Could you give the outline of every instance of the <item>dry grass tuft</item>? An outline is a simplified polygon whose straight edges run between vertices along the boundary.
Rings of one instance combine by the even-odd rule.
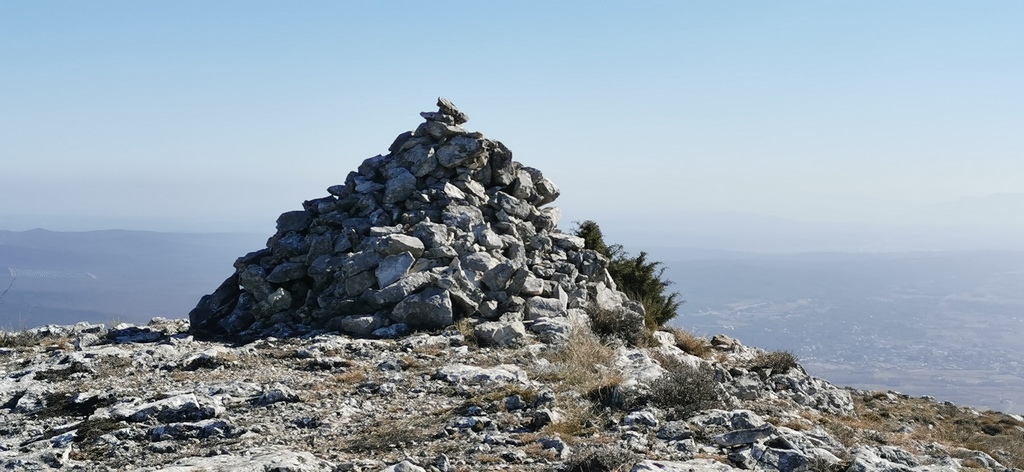
[[[542,430],[548,434],[557,434],[571,444],[577,444],[574,438],[586,437],[600,431],[605,419],[601,412],[591,402],[584,400],[563,402],[561,410],[566,414],[559,421],[546,425]]]
[[[456,322],[454,326],[457,331],[463,335],[465,342],[467,346],[479,346],[479,342],[474,331],[474,326],[472,322],[469,318],[462,318]]]
[[[429,415],[416,418],[399,416],[389,421],[383,421],[375,424],[363,430],[362,434],[347,437],[342,445],[342,449],[354,453],[386,453],[429,440],[435,431],[431,429],[437,427],[437,419]]]
[[[693,334],[683,329],[674,327],[669,327],[664,330],[670,333],[674,336],[675,346],[687,353],[696,356],[706,359],[711,357],[713,350],[708,339]]]
[[[590,331],[579,326],[572,331],[568,341],[544,356],[551,364],[539,372],[540,380],[557,383],[563,390],[572,390],[584,394],[603,387],[615,386],[622,382],[622,374],[614,366],[615,351]]]

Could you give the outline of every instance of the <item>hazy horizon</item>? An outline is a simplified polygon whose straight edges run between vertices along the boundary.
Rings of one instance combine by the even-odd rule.
[[[71,230],[121,228],[144,230],[270,233],[275,217],[325,193],[367,158],[385,151],[396,135],[414,127],[440,94],[451,99],[471,116],[467,128],[505,142],[520,162],[540,169],[562,188],[563,228],[585,218],[603,223],[616,239],[644,241],[629,232],[646,226],[657,239],[671,239],[689,218],[696,225],[721,224],[721,215],[816,227],[902,228],[924,248],[1005,246],[1003,239],[1024,240],[1024,117],[1023,6],[1020,2],[822,3],[810,2],[702,4],[657,1],[643,4],[522,2],[506,5],[453,2],[444,8],[406,2],[360,5],[313,2],[286,5],[260,2],[76,3],[40,1],[0,3],[0,228]],[[887,244],[884,234],[831,244],[826,235],[807,242],[807,249]],[[928,233],[955,231],[954,241],[928,241]],[[745,222],[737,230],[754,238]],[[733,245],[756,249],[756,241]]]

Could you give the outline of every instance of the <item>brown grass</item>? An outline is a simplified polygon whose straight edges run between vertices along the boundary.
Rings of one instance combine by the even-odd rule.
[[[976,412],[970,409],[923,398],[910,398],[888,395],[882,392],[872,392],[864,395],[854,395],[856,416],[823,416],[818,420],[833,436],[848,447],[857,444],[889,444],[904,447],[912,451],[917,444],[935,442],[953,450],[963,448],[985,452],[1007,467],[1024,468],[1024,423],[1004,414],[992,411]],[[908,433],[897,432],[906,424],[914,430]],[[964,453],[961,458],[968,458],[969,454]]]
[[[674,327],[670,327],[663,329],[672,334],[674,338],[675,346],[687,353],[696,356],[706,359],[711,357],[713,350],[708,339],[703,337],[697,336],[683,329]]]
[[[369,452],[386,453],[411,445],[429,440],[437,428],[437,419],[431,416],[417,417],[403,417],[399,415],[393,419],[379,422],[365,429],[359,434],[346,438],[341,449],[355,453],[365,453]]]
[[[780,374],[788,372],[789,370],[798,366],[797,357],[788,351],[772,351],[759,354],[749,361],[746,368],[757,371],[765,371],[769,370],[774,374]]]
[[[587,329],[577,328],[572,331],[568,341],[544,356],[552,364],[538,373],[540,380],[553,382],[564,390],[572,390],[584,394],[600,388],[618,385],[623,381],[621,372],[613,367],[615,351]]]
[[[589,436],[601,430],[605,419],[595,405],[588,401],[578,401],[562,402],[561,410],[565,415],[560,421],[546,425],[542,431],[549,434],[557,434],[570,444],[579,444],[576,438]]]

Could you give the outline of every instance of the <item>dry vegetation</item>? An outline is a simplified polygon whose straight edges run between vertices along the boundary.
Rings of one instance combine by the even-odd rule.
[[[796,356],[787,351],[772,351],[760,354],[754,357],[746,366],[750,370],[765,372],[769,371],[774,374],[785,373],[799,365]]]
[[[673,335],[675,346],[687,353],[693,355],[706,359],[710,358],[713,352],[713,349],[708,339],[693,334],[683,329],[674,327],[668,327],[663,330]]]
[[[982,451],[1009,467],[1024,468],[1024,422],[1006,414],[990,411],[981,412],[928,398],[913,398],[902,394],[879,392],[853,395],[857,416],[835,416],[813,415],[810,419],[821,424],[834,436],[846,445],[865,444],[892,445],[918,452],[926,445],[934,442],[961,453],[952,455],[963,460],[965,467],[982,465],[967,449]]]

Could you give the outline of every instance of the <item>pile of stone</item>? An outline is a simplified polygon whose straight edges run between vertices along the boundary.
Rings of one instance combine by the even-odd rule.
[[[643,308],[619,294],[606,270],[607,259],[584,247],[583,239],[558,230],[560,211],[550,205],[559,195],[559,189],[538,170],[512,160],[512,152],[501,143],[462,128],[468,117],[445,98],[438,98],[438,111],[419,114],[426,120],[413,131],[400,134],[385,154],[366,159],[343,183],[327,189],[330,195],[304,202],[302,210],[283,213],[266,247],[237,259],[234,273],[215,292],[204,297],[190,314],[192,330],[198,335],[280,336],[317,330],[333,330],[360,336],[397,337],[413,331],[443,328],[466,316],[485,321],[475,327],[486,343],[511,344],[524,341],[528,327],[545,342],[565,338],[574,317],[586,317],[581,308],[591,304],[641,317]]]

